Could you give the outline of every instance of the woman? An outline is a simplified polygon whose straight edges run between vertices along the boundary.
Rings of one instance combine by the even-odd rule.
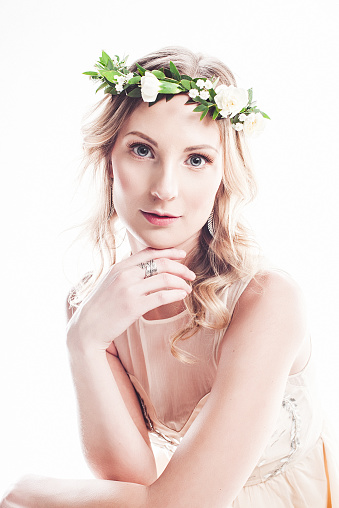
[[[107,93],[98,116],[85,130],[85,152],[101,184],[100,203],[88,226],[101,256],[101,264],[68,295],[67,345],[79,407],[81,433],[85,456],[98,480],[63,480],[32,476],[21,479],[2,502],[1,506],[96,507],[252,507],[339,507],[338,474],[317,399],[304,300],[299,288],[289,275],[268,266],[241,221],[241,206],[255,197],[255,183],[245,143],[245,134],[266,115],[253,106],[251,93],[245,97],[228,68],[219,61],[195,55],[184,48],[168,48],[145,57],[129,69],[121,59],[110,59],[104,52],[93,78],[100,80]],[[115,254],[118,217],[126,228],[132,255],[118,262]]]

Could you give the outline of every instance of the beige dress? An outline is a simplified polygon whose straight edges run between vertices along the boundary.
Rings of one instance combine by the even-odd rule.
[[[171,318],[150,321],[142,317],[123,334],[114,341],[119,357],[137,392],[143,411],[156,461],[158,476],[162,473],[183,437],[207,400],[215,378],[217,369],[216,356],[218,344],[224,332],[200,330],[188,340],[178,343],[180,348],[193,354],[202,361],[194,365],[187,365],[174,358],[170,352],[169,338],[188,318],[189,312],[185,311]],[[315,370],[311,358],[302,371],[289,377],[275,430],[268,442],[257,465],[231,506],[235,508],[283,508],[287,507],[306,508],[339,508],[339,468],[331,436],[323,419],[320,403],[315,384]],[[227,308],[232,312],[238,299],[251,279],[247,278],[237,282],[227,289],[224,296]]]

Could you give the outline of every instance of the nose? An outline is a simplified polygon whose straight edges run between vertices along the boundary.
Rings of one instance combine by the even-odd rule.
[[[175,167],[173,163],[169,162],[164,162],[158,165],[155,169],[155,171],[151,185],[151,195],[161,200],[167,201],[172,200],[178,196],[178,189],[177,172]]]

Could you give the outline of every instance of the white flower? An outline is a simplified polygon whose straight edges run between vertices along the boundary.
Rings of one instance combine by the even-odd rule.
[[[204,85],[206,89],[210,89],[214,86],[213,85],[211,81],[207,79],[205,82],[205,85]]]
[[[199,95],[199,94],[198,90],[194,89],[190,89],[188,94],[190,97],[194,99],[195,98]]]
[[[119,85],[123,85],[126,81],[126,77],[123,75],[118,75],[116,78],[117,81]]]
[[[243,113],[242,112],[239,116],[239,121],[244,122],[247,118],[248,115],[247,115]]]
[[[156,100],[160,87],[160,82],[156,76],[152,72],[146,71],[145,75],[141,79],[141,92],[142,98],[144,102],[152,102]]]
[[[253,112],[248,115],[243,125],[244,127],[244,132],[249,135],[256,135],[260,132],[265,128],[265,122],[264,118],[261,113],[255,113]]]
[[[134,74],[133,76],[133,72],[132,74],[131,72],[126,75],[126,80],[128,81],[133,78]]]
[[[221,116],[226,117],[230,115],[232,117],[236,115],[242,109],[248,104],[248,94],[247,90],[235,87],[232,85],[229,86],[225,85],[220,85],[215,88],[216,94],[215,99],[214,99],[220,111]]]
[[[239,122],[235,124],[232,124],[232,126],[236,131],[240,131],[243,130],[244,126],[245,125]]]
[[[199,94],[199,95],[201,99],[205,100],[209,99],[209,94],[208,90],[202,90]]]
[[[201,79],[198,79],[196,83],[197,86],[201,89],[205,87],[205,81]]]
[[[121,92],[123,89],[123,84],[119,83],[115,86],[115,88],[117,92]]]

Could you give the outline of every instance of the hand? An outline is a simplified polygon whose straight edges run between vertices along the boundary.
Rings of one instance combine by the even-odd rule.
[[[69,346],[106,350],[114,339],[120,335],[134,322],[145,313],[160,306],[182,300],[191,292],[191,287],[184,279],[191,281],[195,279],[195,274],[179,261],[185,257],[186,253],[175,248],[159,250],[148,248],[114,265],[99,284],[84,300],[73,315],[68,324],[67,331],[67,342]],[[151,259],[155,259],[157,267],[157,274],[145,279],[145,270],[138,265]]]

